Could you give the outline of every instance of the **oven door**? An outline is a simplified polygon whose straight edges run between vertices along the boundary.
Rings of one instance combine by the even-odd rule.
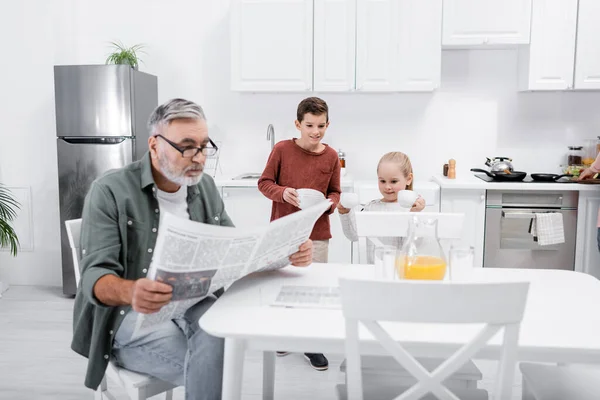
[[[577,215],[577,210],[509,208],[486,208],[484,267],[503,268],[559,269],[574,270]],[[531,223],[535,212],[560,212],[563,216],[565,243],[547,246],[540,246],[529,232]]]

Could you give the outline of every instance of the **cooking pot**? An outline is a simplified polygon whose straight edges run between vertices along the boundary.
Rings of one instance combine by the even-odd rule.
[[[490,166],[490,172],[503,172],[506,170],[513,171],[512,159],[505,157],[496,157],[493,159],[486,157],[485,165]]]
[[[527,174],[526,172],[514,171],[510,173],[502,172],[492,172],[482,169],[474,168],[470,170],[473,172],[479,172],[484,173],[496,181],[513,182],[521,181],[525,178]]]

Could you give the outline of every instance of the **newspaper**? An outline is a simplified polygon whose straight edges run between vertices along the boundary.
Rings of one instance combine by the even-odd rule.
[[[298,251],[300,245],[308,239],[315,223],[324,212],[331,207],[331,200],[324,200],[313,206],[274,221],[266,227],[251,229],[244,229],[213,225],[196,222],[166,213],[162,216],[152,260],[147,275],[148,279],[169,283],[173,288],[172,301],[158,312],[151,314],[138,314],[134,336],[148,330],[161,323],[182,316],[187,309],[218,289],[223,288],[227,289],[231,284],[242,277],[254,272],[275,270],[290,265],[289,256]]]

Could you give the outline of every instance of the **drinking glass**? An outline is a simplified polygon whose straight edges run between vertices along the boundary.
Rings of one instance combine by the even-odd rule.
[[[465,245],[452,245],[449,254],[449,266],[450,264],[449,272],[451,281],[465,281],[470,279],[474,265],[474,247]]]

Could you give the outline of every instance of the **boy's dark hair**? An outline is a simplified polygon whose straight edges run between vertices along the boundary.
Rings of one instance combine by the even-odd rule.
[[[329,120],[328,109],[327,103],[323,100],[317,97],[310,97],[301,101],[298,106],[297,111],[297,118],[298,122],[302,122],[305,114],[309,113],[317,116],[325,114],[327,122]]]

